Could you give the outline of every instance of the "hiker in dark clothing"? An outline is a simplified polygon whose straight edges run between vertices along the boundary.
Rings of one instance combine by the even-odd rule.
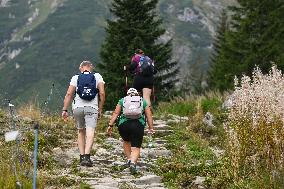
[[[133,86],[138,92],[143,94],[143,98],[147,101],[147,103],[151,108],[151,101],[150,99],[153,87],[154,80],[154,76],[157,72],[157,71],[154,66],[154,62],[147,56],[145,56],[143,51],[141,49],[137,49],[134,56],[133,56],[131,60],[131,64],[129,68],[130,72],[134,74],[134,77]],[[149,66],[148,67],[147,66],[144,73],[143,61],[147,63],[145,65]]]

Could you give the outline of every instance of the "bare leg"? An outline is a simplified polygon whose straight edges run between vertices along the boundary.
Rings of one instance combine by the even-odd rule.
[[[138,159],[140,155],[140,149],[142,148],[132,147],[131,148],[131,154],[130,157],[132,163],[133,161],[136,165]]]
[[[147,88],[144,88],[142,89],[143,93],[143,97],[146,101],[149,106],[151,106],[151,100],[150,100],[152,89]]]
[[[127,158],[128,161],[130,159],[131,151],[131,143],[126,141],[123,141],[123,146],[124,152]]]
[[[86,141],[85,150],[85,154],[90,154],[90,150],[91,151],[94,140],[94,136],[95,130],[94,128],[87,127],[86,130]]]
[[[85,142],[86,130],[84,129],[78,129],[78,140],[77,138],[78,142],[78,146],[80,154],[83,155],[85,154]]]

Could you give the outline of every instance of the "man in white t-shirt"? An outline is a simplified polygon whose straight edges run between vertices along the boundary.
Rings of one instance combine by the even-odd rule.
[[[78,87],[77,83],[79,75],[74,75],[71,79],[69,87],[65,96],[64,103],[62,111],[62,116],[65,120],[68,116],[68,110],[67,112],[68,107],[73,99],[72,107],[73,113],[76,123],[78,130],[78,145],[80,153],[80,165],[85,166],[92,166],[92,162],[90,158],[90,152],[93,144],[94,138],[95,128],[97,123],[97,119],[102,115],[102,111],[105,100],[105,96],[104,81],[102,77],[99,73],[89,73],[94,74],[96,82],[96,87],[98,90],[98,94],[91,100],[85,100],[80,97],[76,92]],[[80,64],[79,69],[81,73],[86,72],[92,72],[93,66],[91,62],[87,61],[84,61]],[[76,94],[74,100],[73,98],[74,94]]]

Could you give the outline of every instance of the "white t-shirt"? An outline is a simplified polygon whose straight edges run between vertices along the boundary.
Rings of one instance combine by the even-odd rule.
[[[75,108],[89,106],[89,107],[93,107],[94,109],[98,110],[98,93],[96,96],[93,100],[89,101],[81,99],[77,93],[76,94],[72,104],[72,109],[74,110]],[[94,73],[96,81],[96,88],[98,85],[98,83],[102,82],[103,84],[105,83],[102,77],[99,73]],[[71,78],[70,85],[76,87],[76,92],[77,90],[77,84],[78,76],[80,75],[75,75]]]

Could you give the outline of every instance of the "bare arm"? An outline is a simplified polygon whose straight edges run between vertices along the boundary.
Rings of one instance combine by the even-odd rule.
[[[68,115],[67,111],[68,107],[73,99],[73,96],[75,92],[76,87],[71,85],[70,85],[67,91],[64,99],[62,116],[65,120],[68,116]]]
[[[98,82],[99,97],[98,107],[99,109],[99,118],[102,114],[103,108],[105,101],[105,92],[104,83],[100,82],[99,84]]]
[[[120,114],[121,110],[121,107],[118,103],[113,113],[111,119],[110,117],[109,126],[107,129],[107,133],[111,136],[113,126],[117,118]]]
[[[113,113],[111,119],[110,117],[109,125],[114,125],[115,121],[120,114],[121,108],[121,107],[118,103]]]

